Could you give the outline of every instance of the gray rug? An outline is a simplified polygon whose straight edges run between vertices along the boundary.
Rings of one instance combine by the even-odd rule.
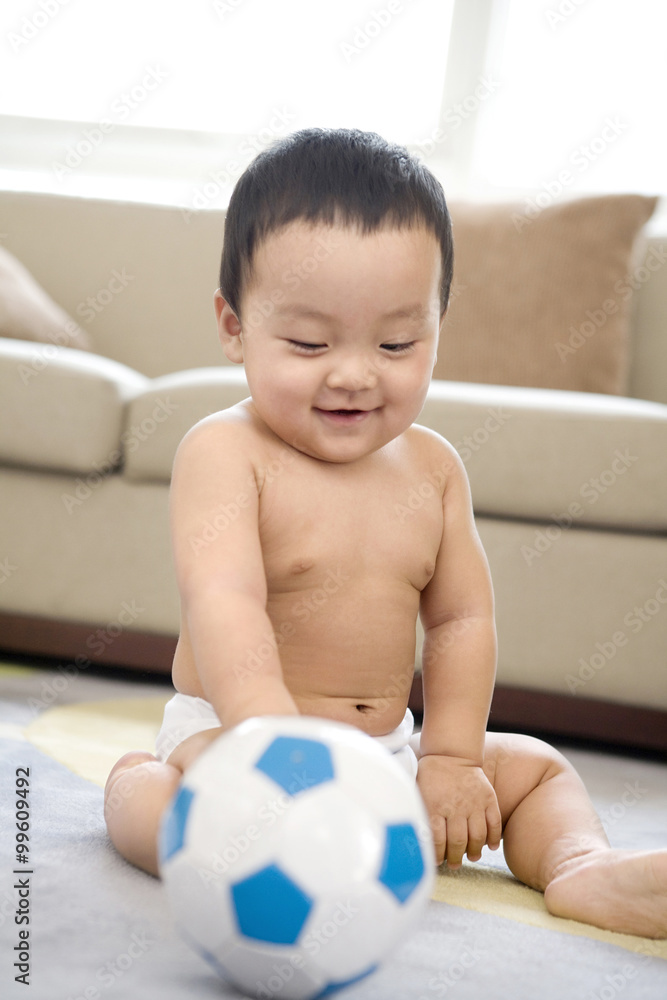
[[[57,671],[0,674],[0,998],[40,1000],[206,1000],[238,997],[174,933],[159,882],[126,864],[114,851],[107,838],[102,816],[102,790],[22,738],[22,730],[41,709],[34,703],[46,680],[58,703],[160,694],[156,686],[81,674],[57,694]],[[667,962],[650,954],[639,954],[615,945],[433,901],[418,926],[394,955],[376,974],[338,994],[345,1000],[437,1000],[443,996],[460,1000],[615,1000],[662,1000],[667,994]],[[583,776],[615,846],[660,847],[667,839],[667,767],[645,760],[568,750],[567,754]],[[30,985],[15,982],[15,947],[19,941],[15,914],[20,898],[14,882],[29,876],[15,874],[15,777],[17,768],[30,768],[31,806],[29,900]],[[502,866],[504,861],[489,852],[484,862]]]

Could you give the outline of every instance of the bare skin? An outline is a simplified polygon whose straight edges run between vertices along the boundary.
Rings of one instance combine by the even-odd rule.
[[[667,936],[667,852],[612,852],[580,779],[563,757],[541,742],[522,737],[484,734],[494,680],[496,652],[492,589],[487,562],[476,532],[465,469],[453,448],[437,434],[414,425],[428,390],[439,334],[439,254],[435,238],[425,230],[384,230],[370,234],[294,223],[265,239],[255,253],[253,278],[245,292],[240,320],[218,292],[215,307],[221,341],[230,362],[244,363],[253,398],[201,422],[184,438],[175,461],[171,497],[173,547],[182,608],[181,633],[172,671],[176,690],[209,700],[222,726],[185,739],[163,763],[144,753],[125,754],[110,774],[105,795],[108,833],[121,854],[144,870],[157,875],[156,838],[160,817],[187,767],[220,733],[250,716],[305,714],[347,722],[374,736],[391,732],[404,718],[413,671],[416,616],[422,620],[425,711],[417,782],[433,826],[436,860],[458,868],[464,855],[478,861],[483,846],[497,847],[502,837],[509,867],[520,880],[543,892],[551,912],[633,934]],[[311,257],[320,263],[308,281],[288,291],[280,277]]]

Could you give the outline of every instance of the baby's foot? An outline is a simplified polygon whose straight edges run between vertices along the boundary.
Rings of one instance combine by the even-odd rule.
[[[612,931],[654,938],[667,938],[667,850],[651,851],[633,851],[604,849],[571,859],[560,866],[545,892],[545,900],[548,910],[555,915],[584,922]]]

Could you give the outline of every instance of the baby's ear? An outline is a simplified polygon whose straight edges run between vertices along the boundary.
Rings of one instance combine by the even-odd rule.
[[[219,338],[225,355],[233,364],[243,364],[243,347],[241,339],[241,324],[236,314],[219,289],[214,294],[214,305],[217,322]]]

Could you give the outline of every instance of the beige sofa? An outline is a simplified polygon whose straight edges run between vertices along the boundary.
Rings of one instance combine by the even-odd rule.
[[[243,370],[225,365],[213,322],[212,294],[216,287],[223,221],[222,213],[2,191],[0,216],[3,244],[84,331],[68,320],[61,336],[45,327],[34,334],[45,343],[16,339],[7,320],[0,346],[0,646],[6,651],[60,656],[70,674],[96,663],[168,670],[178,628],[179,608],[171,563],[167,513],[171,461],[178,441],[195,421],[246,396]],[[491,565],[496,593],[499,646],[498,688],[490,723],[655,747],[667,747],[667,293],[666,242],[651,234],[641,246],[641,259],[616,259],[616,304],[635,286],[627,330],[605,328],[612,306],[593,302],[589,321],[562,326],[559,343],[570,346],[586,379],[605,367],[599,353],[609,333],[622,392],[586,392],[530,386],[535,370],[507,305],[490,304],[471,284],[485,285],[483,265],[502,262],[510,228],[523,238],[523,223],[517,213],[471,214],[464,206],[454,218],[459,259],[451,321],[452,337],[437,364],[456,366],[456,337],[470,337],[463,308],[473,304],[492,316],[493,350],[478,346],[477,353],[516,356],[508,379],[525,384],[494,385],[492,368],[474,381],[434,379],[421,419],[455,443],[468,467],[479,528]],[[536,281],[513,265],[510,281],[493,273],[486,287],[502,284],[522,313],[522,290]],[[406,499],[404,518],[419,508],[425,485],[417,483]],[[571,301],[572,282],[552,277],[554,299]],[[524,214],[532,233],[553,224],[548,209],[541,218]],[[544,356],[560,380],[564,365],[548,353]],[[502,317],[513,330],[511,346],[502,342]],[[576,271],[583,273],[597,252],[589,249]],[[53,341],[92,347],[89,351],[54,345]],[[586,364],[587,340],[599,354]],[[533,297],[540,317],[545,296]],[[476,239],[486,250],[474,257]]]

